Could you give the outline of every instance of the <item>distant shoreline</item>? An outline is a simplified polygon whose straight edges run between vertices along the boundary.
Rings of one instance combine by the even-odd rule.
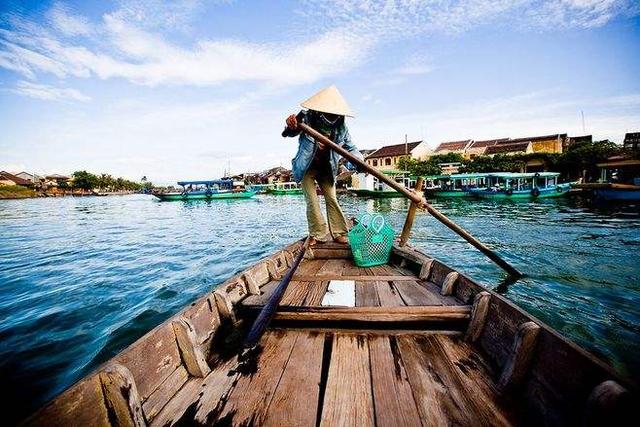
[[[38,198],[48,198],[71,197],[99,197],[124,195],[137,194],[136,191],[97,192],[85,192],[81,191],[67,192],[37,192],[27,188],[16,186],[2,186],[0,189],[0,200],[16,200]]]

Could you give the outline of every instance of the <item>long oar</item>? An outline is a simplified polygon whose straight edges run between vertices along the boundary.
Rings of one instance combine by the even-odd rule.
[[[523,275],[493,251],[479,241],[468,232],[452,221],[426,201],[422,195],[411,191],[399,183],[391,179],[378,170],[373,168],[357,157],[317,131],[304,123],[299,123],[297,127],[318,141],[335,151],[355,165],[375,177],[425,209],[433,216],[464,239],[470,243],[512,276],[519,277]]]
[[[253,323],[252,326],[243,343],[243,349],[245,352],[256,346],[264,332],[274,315],[288,285],[292,278],[304,255],[308,245],[309,238],[307,238],[303,244],[292,265],[273,292]]]

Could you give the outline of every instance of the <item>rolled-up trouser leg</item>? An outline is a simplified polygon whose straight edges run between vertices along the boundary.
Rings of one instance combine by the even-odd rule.
[[[337,200],[335,184],[333,178],[326,176],[322,176],[317,178],[324,195],[326,206],[330,232],[334,238],[340,236],[346,235],[348,231],[347,225],[345,217]]]
[[[315,179],[315,172],[312,170],[308,170],[301,182],[302,189],[306,200],[306,212],[309,230],[309,235],[318,239],[323,238],[327,233],[327,225],[322,215],[320,205],[319,199],[316,192]]]

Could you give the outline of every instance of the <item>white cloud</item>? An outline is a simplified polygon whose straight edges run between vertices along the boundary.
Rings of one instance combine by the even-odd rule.
[[[200,0],[187,0],[171,3],[154,0],[138,1],[122,0],[118,9],[104,15],[99,23],[93,23],[60,4],[55,4],[48,14],[49,28],[14,16],[8,29],[0,29],[0,66],[34,80],[39,73],[52,74],[60,78],[71,76],[87,78],[93,76],[103,79],[120,78],[142,85],[215,85],[232,81],[253,81],[279,85],[293,85],[310,83],[348,71],[363,63],[372,51],[386,41],[414,37],[427,33],[456,33],[489,23],[517,22],[517,28],[533,27],[555,29],[565,26],[582,27],[600,26],[622,14],[637,13],[628,0],[552,0],[543,2],[530,0],[446,0],[435,2],[418,2],[407,0],[390,0],[385,2],[310,0],[297,11],[303,22],[297,24],[307,36],[280,42],[264,43],[233,39],[199,39],[186,46],[173,43],[167,39],[167,30],[185,28],[196,13],[203,7]],[[399,67],[395,74],[408,76],[428,73],[431,69],[429,62],[419,61]],[[330,29],[318,34],[318,27]]]
[[[91,25],[87,19],[81,16],[73,14],[66,6],[61,3],[57,3],[48,11],[48,17],[53,27],[60,31],[64,35],[72,36],[87,35],[92,33]]]
[[[425,33],[460,33],[481,25],[489,24],[506,25],[510,23],[513,28],[523,29],[538,28],[553,30],[564,27],[587,28],[601,26],[618,16],[628,14],[636,14],[640,12],[633,0],[443,0],[439,1],[391,0],[380,2],[373,2],[369,0],[307,0],[306,5],[300,13],[308,18],[350,28],[354,31],[363,34],[371,34],[388,39],[394,39],[410,37]]]
[[[185,48],[172,43],[159,34],[145,30],[133,23],[120,11],[104,15],[103,21],[96,29],[103,39],[101,43],[92,43],[89,39],[81,40],[85,43],[65,41],[56,34],[61,30],[56,26],[53,31],[30,24],[19,23],[9,30],[0,29],[0,66],[16,71],[29,78],[33,78],[39,73],[49,73],[61,78],[69,76],[84,77],[96,76],[102,79],[123,78],[135,83],[152,86],[164,84],[176,84],[201,86],[218,84],[231,81],[260,81],[278,85],[309,83],[350,69],[361,61],[369,46],[365,41],[338,30],[326,32],[304,42],[299,41],[267,44],[227,39],[199,40],[190,48]],[[72,29],[65,27],[67,33]]]
[[[432,148],[442,141],[469,139],[488,139],[504,137],[519,137],[567,132],[571,135],[583,135],[580,111],[585,110],[586,132],[594,135],[594,139],[608,139],[621,142],[625,131],[636,129],[640,119],[640,94],[630,94],[601,99],[575,98],[568,100],[555,91],[549,90],[521,94],[516,96],[480,100],[453,105],[435,110],[416,111],[415,113],[393,116],[387,115],[382,123],[378,120],[360,120],[352,122],[352,135],[356,143],[364,149],[402,141],[406,132],[410,139],[425,139]]]
[[[12,92],[21,95],[43,100],[64,101],[75,101],[86,102],[91,100],[91,98],[83,94],[78,90],[70,88],[60,88],[48,85],[40,84],[24,81],[19,81],[15,88],[9,90]]]

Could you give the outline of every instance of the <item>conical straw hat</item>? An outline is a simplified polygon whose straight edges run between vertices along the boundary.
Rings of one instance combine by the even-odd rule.
[[[333,85],[318,92],[300,104],[305,108],[321,112],[345,116],[353,117],[353,114],[349,106],[344,98],[336,87]]]

